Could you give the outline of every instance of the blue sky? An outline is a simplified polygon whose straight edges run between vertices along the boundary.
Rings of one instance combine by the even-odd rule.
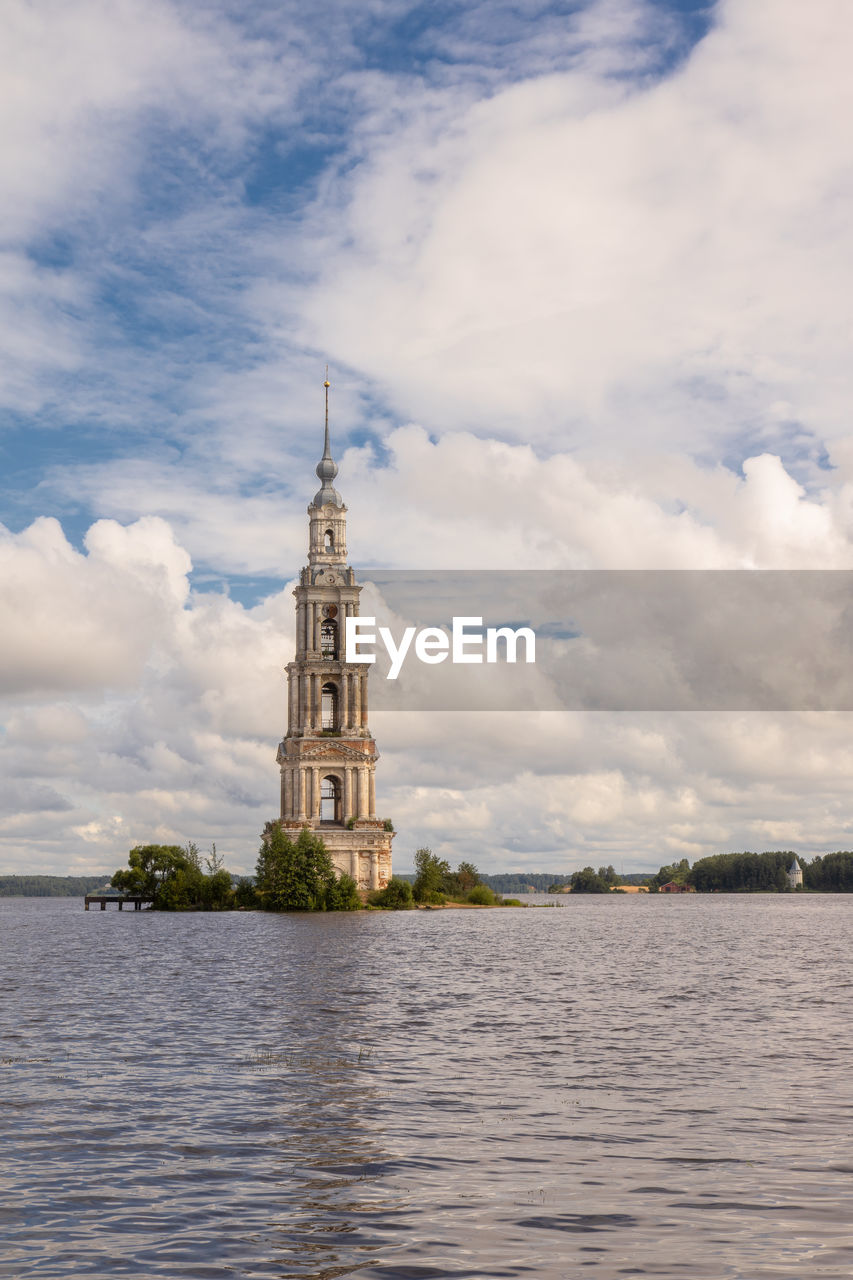
[[[2,520],[15,531],[49,507],[78,546],[90,521],[105,513],[96,488],[74,484],[77,469],[139,459],[192,467],[195,456],[213,451],[220,433],[250,431],[266,454],[249,462],[234,488],[239,492],[282,491],[273,466],[284,456],[310,462],[316,449],[317,372],[327,358],[349,384],[340,440],[381,439],[396,418],[380,379],[349,366],[347,352],[324,349],[321,330],[307,334],[289,305],[289,289],[303,290],[324,273],[315,240],[329,210],[346,201],[353,174],[370,163],[371,145],[406,128],[421,111],[432,112],[440,129],[450,112],[488,100],[510,86],[569,71],[593,57],[603,62],[603,77],[641,86],[672,72],[709,27],[711,6],[662,0],[654,5],[532,4],[325,4],[305,11],[295,5],[213,6],[154,6],[151,28],[131,4],[118,7],[106,35],[97,29],[105,11],[93,3],[64,6],[62,25],[75,61],[70,105],[49,83],[59,40],[20,9],[17,27],[32,95],[42,95],[42,134],[8,250],[26,276],[8,302],[25,310],[20,359],[13,352],[4,391]],[[103,73],[102,58],[132,59],[127,45],[138,37],[152,44],[133,87],[110,80],[87,93],[87,81]],[[59,137],[51,141],[71,154],[64,175],[53,170],[50,140],[37,155],[57,116]],[[160,84],[153,53],[159,45],[165,52],[167,80],[189,73],[186,84]],[[296,380],[301,384],[299,410],[289,404]]]
[[[397,2],[251,5],[89,0],[31,6],[11,0],[5,49],[4,245],[0,262],[0,516],[4,595],[0,864],[55,869],[111,865],[156,812],[158,838],[216,840],[235,866],[251,866],[257,829],[274,803],[280,669],[291,645],[288,580],[304,561],[305,512],[320,446],[323,368],[331,365],[333,433],[355,564],[405,568],[850,568],[853,519],[853,449],[850,444],[850,90],[845,51],[853,20],[841,0],[816,0],[807,17],[796,0],[595,0],[574,4]],[[479,740],[477,722],[444,730],[398,717],[379,730],[388,800],[408,848],[427,842],[491,866],[563,867],[615,857],[644,866],[711,848],[844,843],[841,725],[758,730],[733,767],[729,745],[742,728],[596,721],[596,750],[575,720]],[[815,795],[815,760],[840,782]],[[771,759],[785,785],[763,774]]]

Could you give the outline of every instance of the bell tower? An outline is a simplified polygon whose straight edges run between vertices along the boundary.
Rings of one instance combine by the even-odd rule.
[[[339,470],[331,455],[329,429],[329,380],[325,381],[325,449],[315,471],[322,485],[308,507],[309,527],[308,565],[302,569],[296,590],[296,655],[287,667],[288,687],[287,732],[276,753],[281,772],[281,825],[286,829],[312,828],[323,839],[338,873],[349,873],[361,890],[384,888],[391,876],[391,824],[376,817],[375,790],[376,745],[368,726],[368,664],[346,663],[344,643],[346,617],[358,616],[360,590],[353,569],[347,564],[346,507],[332,483]]]

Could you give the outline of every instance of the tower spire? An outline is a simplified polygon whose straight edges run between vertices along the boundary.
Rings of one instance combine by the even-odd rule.
[[[325,395],[325,430],[323,455],[316,468],[316,474],[322,483],[322,487],[314,497],[312,505],[318,507],[330,504],[340,508],[343,504],[340,494],[335,490],[331,483],[338,473],[338,468],[331,455],[329,425],[329,392],[330,384],[328,376],[328,366],[326,366],[326,375],[324,383]]]

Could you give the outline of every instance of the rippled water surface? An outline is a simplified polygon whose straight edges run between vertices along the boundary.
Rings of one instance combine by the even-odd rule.
[[[271,917],[258,914],[181,915],[85,910],[77,899],[0,900],[2,959],[0,1275],[19,1277],[525,1277],[849,1277],[853,1272],[853,1109],[851,1105],[851,943],[853,900],[843,896],[570,899],[558,909]]]

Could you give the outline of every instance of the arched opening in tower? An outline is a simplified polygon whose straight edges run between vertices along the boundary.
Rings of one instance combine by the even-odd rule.
[[[331,619],[325,619],[321,626],[321,652],[323,657],[333,658],[337,657],[337,625],[335,621]]]
[[[322,778],[321,789],[320,821],[326,823],[338,823],[342,822],[341,809],[341,795],[340,780],[331,775]]]
[[[334,535],[333,530],[327,529],[324,534],[324,549],[327,551],[334,551]]]
[[[339,726],[338,703],[338,693],[337,686],[330,681],[322,686],[321,710],[322,730],[337,730]]]

